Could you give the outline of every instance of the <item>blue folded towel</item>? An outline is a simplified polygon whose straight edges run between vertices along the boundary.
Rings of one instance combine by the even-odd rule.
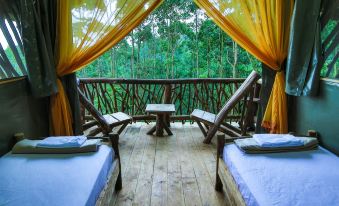
[[[49,137],[42,140],[38,143],[37,143],[36,147],[51,148],[69,148],[80,147],[87,139],[87,137],[83,136],[59,136],[55,137]]]
[[[276,147],[289,147],[300,146],[304,145],[304,140],[301,138],[299,138],[289,134],[255,134],[254,133],[253,138],[259,145],[259,146],[267,148]]]

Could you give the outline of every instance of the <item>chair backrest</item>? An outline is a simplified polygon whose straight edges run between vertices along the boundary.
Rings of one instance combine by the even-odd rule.
[[[214,124],[216,126],[220,126],[220,125],[224,120],[227,116],[227,115],[239,101],[248,94],[249,91],[252,90],[254,85],[260,77],[260,76],[256,71],[252,71],[251,73],[242,84],[231,97],[222,108],[216,116],[216,118]]]
[[[98,123],[99,125],[102,129],[104,133],[108,133],[112,130],[111,129],[108,123],[103,116],[95,107],[86,97],[83,93],[79,87],[78,88],[79,98],[80,102],[85,109],[89,112]]]

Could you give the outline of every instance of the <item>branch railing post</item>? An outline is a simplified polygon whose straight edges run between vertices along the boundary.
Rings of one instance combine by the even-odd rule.
[[[190,121],[190,114],[195,109],[202,109],[214,113],[220,110],[223,105],[230,97],[233,93],[233,86],[237,88],[246,79],[240,78],[217,78],[183,79],[123,79],[101,78],[81,78],[79,87],[95,107],[104,114],[108,112],[124,112],[133,117],[133,121],[144,121],[155,120],[154,116],[145,115],[145,108],[147,104],[158,103],[175,104],[176,109],[176,113],[171,115],[166,122],[173,121],[181,121],[183,122]],[[241,116],[241,107],[235,107],[234,111],[231,112],[232,116],[229,120],[236,121],[240,120]],[[104,92],[99,88],[105,88]],[[82,116],[86,116],[87,112]]]

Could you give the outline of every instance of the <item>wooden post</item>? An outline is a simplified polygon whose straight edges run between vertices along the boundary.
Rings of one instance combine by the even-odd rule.
[[[163,97],[163,103],[166,104],[171,104],[172,89],[172,85],[170,84],[166,84],[165,87],[165,89]],[[169,115],[166,114],[164,118],[164,120],[168,127],[170,127],[170,119]]]

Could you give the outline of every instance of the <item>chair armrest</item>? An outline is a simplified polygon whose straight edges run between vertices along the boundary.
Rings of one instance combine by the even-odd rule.
[[[104,137],[106,136],[102,137],[90,136],[87,136],[87,139],[99,139],[105,142],[109,142],[110,141],[109,137]]]

